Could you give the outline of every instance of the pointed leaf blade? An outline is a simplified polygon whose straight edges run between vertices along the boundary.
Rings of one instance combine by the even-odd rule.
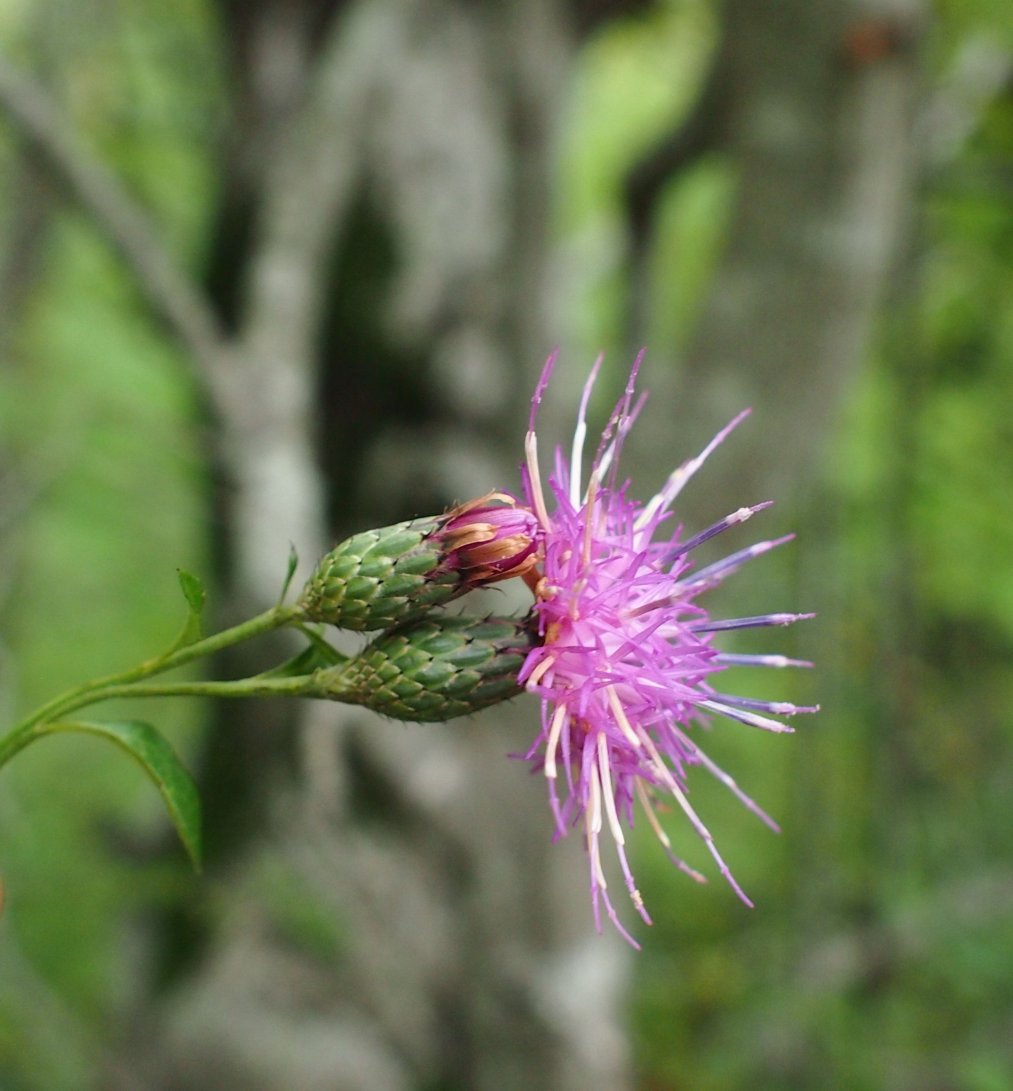
[[[183,569],[178,569],[178,576],[181,588],[189,608],[188,615],[182,631],[171,649],[176,650],[193,643],[200,639],[202,635],[201,619],[207,596],[202,582],[194,575]]]
[[[311,643],[294,657],[276,667],[261,673],[256,677],[266,679],[299,677],[313,674],[315,671],[335,666],[347,661],[347,657],[323,641],[319,643]]]
[[[290,544],[290,549],[287,563],[286,574],[279,599],[279,603],[283,602],[287,595],[298,566],[299,560],[294,544]]]
[[[196,576],[184,569],[178,569],[178,576],[183,593],[193,613],[198,615],[202,613],[206,600],[206,592],[202,583]]]

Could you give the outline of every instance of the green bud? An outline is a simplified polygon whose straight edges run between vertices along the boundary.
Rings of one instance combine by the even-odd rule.
[[[379,635],[355,658],[341,666],[317,672],[314,678],[315,695],[366,707],[391,717],[411,721],[440,722],[472,713],[521,693],[517,677],[534,639],[527,619],[432,616]]]
[[[418,616],[451,600],[460,590],[456,572],[440,568],[441,552],[434,535],[442,520],[431,518],[404,522],[354,535],[343,542],[324,557],[302,592],[298,607],[308,619],[359,631],[386,628]]]

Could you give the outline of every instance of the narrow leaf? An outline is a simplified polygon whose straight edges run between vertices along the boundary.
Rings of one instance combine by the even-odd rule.
[[[201,864],[201,806],[196,787],[190,775],[164,736],[148,723],[137,721],[103,722],[98,721],[60,721],[41,725],[36,730],[37,736],[59,732],[79,732],[106,738],[127,752],[143,769],[154,783],[161,795],[171,819],[195,869],[199,871]]]
[[[178,569],[178,575],[181,587],[189,608],[188,615],[181,632],[170,650],[174,651],[193,643],[202,637],[201,617],[206,601],[206,592],[202,583],[197,577],[183,569]]]
[[[331,667],[347,661],[348,657],[341,653],[322,638],[309,630],[303,630],[304,634],[311,640],[311,644],[290,660],[257,676],[259,678],[282,678],[308,675],[319,669]]]
[[[183,569],[178,569],[178,576],[183,593],[193,613],[201,615],[206,601],[206,593],[202,583],[196,576]]]
[[[279,603],[284,602],[299,563],[298,555],[294,545],[290,545],[290,550],[287,565],[286,574],[279,599]]]

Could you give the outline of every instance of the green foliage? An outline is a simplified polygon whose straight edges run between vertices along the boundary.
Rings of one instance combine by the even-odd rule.
[[[186,364],[148,317],[118,261],[79,214],[60,208],[40,185],[43,216],[32,257],[37,276],[18,325],[6,331],[0,381],[0,456],[7,504],[13,497],[20,505],[3,543],[2,710],[5,723],[76,680],[116,670],[169,641],[180,601],[175,566],[205,567],[209,547],[201,521],[206,487],[199,432]],[[29,748],[0,778],[0,821],[7,904],[0,925],[0,1084],[15,1091],[78,1091],[89,1084],[113,1014],[124,999],[130,957],[122,947],[122,915],[144,889],[153,903],[166,896],[146,885],[159,870],[186,873],[184,856],[164,866],[155,851],[166,823],[161,804],[132,767],[90,743],[67,736],[59,745]],[[58,70],[57,93],[67,92],[85,139],[96,141],[155,210],[176,246],[196,253],[209,206],[209,164],[203,159],[214,107],[207,94],[215,66],[194,64],[195,51],[172,37],[181,33],[198,42],[207,31],[207,16],[196,5],[127,3],[115,9],[133,27],[128,40],[107,22],[114,9],[60,5],[62,22],[46,46]],[[184,699],[159,708],[159,722],[180,752],[189,751],[202,719],[199,703]],[[0,143],[0,223],[10,224],[18,162],[5,128]],[[6,5],[1,29],[5,49],[26,31]],[[20,13],[44,24],[47,6],[31,4]],[[145,63],[126,65],[122,49],[141,49]],[[126,829],[131,847],[144,846],[140,861],[122,847]]]
[[[584,48],[578,61],[564,133],[557,199],[556,222],[572,290],[567,311],[578,347],[591,357],[603,346],[625,346],[629,286],[622,205],[622,182],[632,165],[691,108],[717,35],[712,6],[695,0],[660,4],[645,12],[613,24]],[[708,231],[709,220],[690,214],[676,217],[679,247],[673,275],[683,276],[682,255],[687,259],[686,275],[692,279],[701,255],[684,235]],[[688,187],[687,201],[694,206],[720,204],[725,182],[708,169]],[[662,352],[669,346],[652,342],[652,351]],[[673,217],[666,208],[666,238]],[[668,319],[659,319],[663,331],[668,333]]]
[[[203,585],[198,578],[181,568],[178,573],[181,588],[189,608],[186,621],[179,636],[172,646],[172,650],[192,644],[202,637],[202,616],[207,596]]]
[[[688,171],[662,198],[652,245],[653,260],[648,280],[658,299],[667,301],[666,306],[653,309],[646,341],[654,355],[664,358],[678,355],[685,346],[706,295],[727,229],[735,183],[727,166],[718,156],[708,156]]]

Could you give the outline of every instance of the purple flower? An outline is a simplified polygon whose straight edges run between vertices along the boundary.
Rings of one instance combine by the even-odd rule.
[[[705,878],[674,854],[657,814],[657,800],[673,800],[706,844],[720,871],[747,906],[752,904],[737,883],[688,797],[687,773],[691,766],[703,766],[773,830],[779,828],[696,743],[696,726],[715,714],[770,732],[793,730],[776,717],[817,710],[730,695],[712,689],[711,676],[734,664],[776,667],[812,665],[779,655],[725,655],[712,645],[713,634],[726,629],[782,625],[813,615],[782,614],[714,621],[696,599],[751,559],[789,540],[792,536],[756,543],[695,571],[688,556],[696,546],[769,506],[769,502],[739,509],[687,540],[671,516],[671,505],[702,463],[748,413],[740,414],[696,457],[680,465],[646,505],[631,499],[616,469],[623,442],[646,400],[634,393],[641,357],[634,363],[624,395],[608,421],[584,483],[582,465],[588,402],[602,360],[598,359],[584,387],[569,461],[558,447],[546,490],[539,473],[535,419],[556,358],[550,356],[533,397],[523,476],[527,501],[539,521],[539,565],[525,577],[535,593],[540,643],[526,658],[519,680],[542,700],[540,732],[527,756],[545,774],[559,837],[579,823],[586,838],[595,922],[601,929],[601,904],[620,934],[638,946],[619,920],[609,894],[602,860],[601,833],[607,829],[614,844],[627,890],[642,919],[651,923],[628,863],[623,825],[632,826],[636,801],[675,865],[701,883]]]

